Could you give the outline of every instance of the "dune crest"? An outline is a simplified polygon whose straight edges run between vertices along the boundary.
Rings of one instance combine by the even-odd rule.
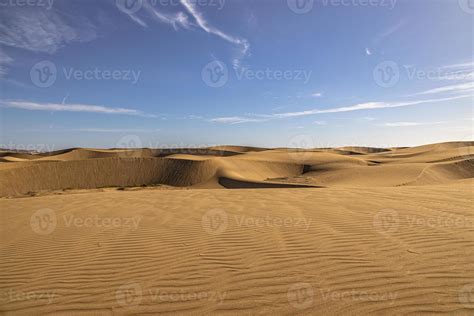
[[[388,149],[364,147],[348,147],[320,149],[270,149],[235,146],[219,146],[206,148],[158,149],[98,149],[76,148],[48,153],[36,154],[8,152],[1,152],[0,173],[0,196],[16,196],[38,192],[71,189],[91,189],[107,187],[130,187],[154,185],[166,185],[184,188],[289,188],[341,186],[381,186],[390,187],[410,185],[427,185],[472,178],[474,174],[473,159],[474,142],[451,142],[407,148],[398,148]]]

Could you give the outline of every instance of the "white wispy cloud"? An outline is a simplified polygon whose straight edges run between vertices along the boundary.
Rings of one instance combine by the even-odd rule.
[[[433,125],[437,125],[445,123],[446,122],[388,122],[386,123],[381,124],[377,124],[378,126],[391,127],[410,127],[414,126]]]
[[[14,60],[9,56],[0,48],[0,78],[2,78],[7,74],[8,70],[8,66],[13,63]]]
[[[328,124],[324,121],[314,121],[313,123],[317,125],[326,125]]]
[[[211,119],[214,122],[235,124],[231,119],[238,120],[238,123],[259,122],[271,120],[315,115],[319,114],[348,112],[364,110],[369,110],[404,107],[413,106],[417,105],[452,101],[457,99],[472,98],[472,95],[468,94],[466,95],[458,95],[449,97],[419,100],[396,102],[369,102],[357,104],[349,106],[319,110],[321,109],[314,109],[302,111],[281,113],[263,114],[250,114],[247,116],[217,118]]]
[[[266,119],[253,118],[243,117],[234,116],[230,117],[223,117],[215,118],[208,120],[211,122],[221,123],[228,124],[238,124],[252,122],[263,122],[268,120]]]
[[[128,15],[130,19],[139,25],[145,28],[149,27],[148,26],[148,24],[142,19],[135,14],[127,14],[127,17]]]
[[[373,42],[374,44],[378,44],[391,35],[395,33],[405,25],[405,20],[399,20],[396,24],[392,25],[386,29],[379,33],[374,37]]]
[[[466,93],[474,93],[474,82],[467,82],[469,83],[464,83],[460,84],[445,86],[420,92],[413,95],[425,95],[429,94],[448,93],[461,93],[465,94]]]
[[[148,129],[122,129],[120,128],[116,129],[112,128],[78,128],[76,129],[71,129],[71,131],[83,132],[102,133],[141,133],[156,132],[160,130],[158,129],[154,130]]]
[[[234,45],[238,48],[238,52],[232,59],[232,66],[236,69],[241,67],[241,63],[243,58],[249,55],[250,44],[247,39],[229,34],[210,24],[205,18],[203,14],[197,9],[195,1],[189,0],[180,0],[180,3],[188,14],[182,11],[173,14],[161,12],[151,3],[147,1],[143,1],[143,8],[137,12],[132,14],[127,14],[134,22],[145,28],[149,26],[148,25],[142,13],[145,12],[149,14],[154,20],[171,26],[177,31],[180,27],[187,30],[196,29],[201,29],[207,33],[212,34]],[[190,22],[190,15],[195,22],[196,23]]]
[[[167,24],[171,26],[177,31],[179,26],[185,29],[189,29],[192,25],[189,21],[189,17],[185,13],[181,11],[173,14],[168,14],[160,12],[147,1],[145,1],[144,6],[145,10],[156,20],[162,23]],[[145,27],[148,25],[145,22],[134,15],[132,16],[136,18],[140,21],[135,21]]]
[[[0,11],[0,44],[11,47],[24,49],[36,52],[53,53],[65,44],[73,41],[80,42],[84,42],[92,40],[97,37],[96,27],[88,20],[82,17],[80,21],[73,16],[62,14],[55,10],[47,10],[25,7],[9,7]]]
[[[208,33],[213,34],[228,42],[238,46],[239,48],[239,55],[234,58],[232,62],[234,68],[239,68],[241,63],[241,59],[249,54],[250,45],[247,39],[235,36],[228,34],[213,26],[205,19],[201,12],[198,11],[193,1],[187,0],[180,0],[181,3],[191,15],[192,15],[199,27]]]
[[[473,60],[468,62],[462,62],[460,63],[447,65],[439,67],[439,80],[460,81],[465,81],[472,82],[474,79],[474,64]]]
[[[45,111],[79,112],[99,113],[106,114],[111,114],[130,115],[148,117],[156,117],[156,115],[148,114],[144,113],[141,111],[133,109],[109,107],[100,105],[74,104],[41,103],[32,102],[26,101],[0,101],[0,107],[11,108],[26,110]]]
[[[374,51],[373,49],[379,46],[385,39],[389,37],[393,34],[395,33],[405,25],[405,20],[399,20],[398,22],[393,25],[391,25],[387,28],[380,32],[375,35],[371,42],[371,47],[373,48],[367,47],[365,49],[365,54],[369,56],[373,55]]]
[[[446,65],[441,67],[442,69],[457,70],[469,70],[473,71],[474,69],[474,61],[469,61],[469,62]]]
[[[181,0],[182,5],[183,5],[194,18],[199,26],[205,31],[212,34],[216,35],[221,38],[231,43],[241,46],[244,53],[246,54],[249,48],[249,44],[247,40],[242,38],[237,37],[227,34],[215,27],[210,25],[200,12],[197,9],[192,1],[188,0]]]
[[[316,92],[314,93],[313,94],[312,92],[311,97],[322,97],[323,95],[323,93],[321,92]]]

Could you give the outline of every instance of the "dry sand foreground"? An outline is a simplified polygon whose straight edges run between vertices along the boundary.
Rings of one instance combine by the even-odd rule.
[[[196,151],[143,149],[134,151],[78,149],[39,155],[3,152],[0,165],[1,256],[0,267],[0,310],[6,315],[64,314],[69,315],[127,315],[186,314],[253,315],[257,314],[296,315],[332,314],[337,315],[474,314],[474,234],[473,187],[474,167],[473,142],[457,142],[387,150],[359,147],[304,151],[234,147],[219,147]]]

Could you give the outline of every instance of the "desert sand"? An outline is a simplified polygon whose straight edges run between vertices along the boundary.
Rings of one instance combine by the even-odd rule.
[[[177,314],[255,315],[260,314],[287,315],[400,315],[439,314],[474,315],[474,142],[450,142],[407,148],[383,148],[350,147],[302,150],[283,148],[274,149],[228,146],[194,149],[93,149],[79,148],[39,154],[4,151],[0,153],[0,200],[1,222],[0,255],[0,309],[4,315],[138,315]]]

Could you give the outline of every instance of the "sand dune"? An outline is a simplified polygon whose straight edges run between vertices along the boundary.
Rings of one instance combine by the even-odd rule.
[[[474,283],[474,241],[472,180],[463,180],[446,185],[388,188],[266,189],[230,190],[120,191],[0,200],[3,222],[1,236],[0,288],[4,294],[1,306],[4,315],[136,315],[179,314],[252,315],[263,314],[286,315],[378,315],[437,314],[472,315],[474,308],[471,291]],[[46,215],[55,220],[50,225],[38,226],[35,218]],[[117,226],[113,226],[101,219],[117,220]],[[87,219],[96,219],[96,225],[86,226]]]
[[[39,154],[3,152],[0,158],[0,207],[2,218],[0,229],[0,315],[261,315],[436,315],[440,314],[469,315],[474,314],[474,194],[474,142],[455,142],[404,148],[381,149],[362,147],[350,147],[302,150],[281,148],[272,149],[232,146],[192,149],[100,149],[78,148]]]
[[[127,187],[153,185],[169,185],[179,187],[212,188],[252,188],[318,186],[384,186],[423,185],[436,184],[473,177],[473,142],[453,142],[398,149],[387,149],[364,147],[344,147],[336,149],[314,149],[308,150],[286,149],[269,149],[233,146],[220,146],[209,148],[167,149],[96,149],[76,148],[49,153],[35,154],[5,152],[0,163],[0,196],[15,196],[55,190],[76,189],[90,189],[106,187]]]
[[[362,154],[377,153],[382,152],[386,152],[390,151],[392,150],[383,148],[367,147],[359,147],[352,146],[348,146],[339,148],[338,149],[345,151],[347,151]]]

